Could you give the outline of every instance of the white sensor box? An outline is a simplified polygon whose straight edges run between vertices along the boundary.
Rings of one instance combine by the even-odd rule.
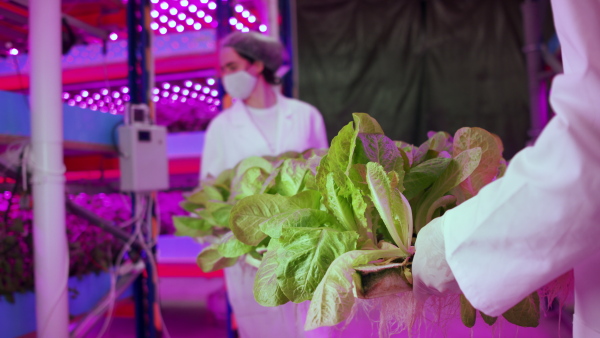
[[[152,191],[165,190],[169,188],[169,182],[167,148],[166,144],[167,132],[166,128],[162,126],[137,124],[118,126],[119,151],[121,179],[120,186],[121,190],[127,192],[148,192]]]

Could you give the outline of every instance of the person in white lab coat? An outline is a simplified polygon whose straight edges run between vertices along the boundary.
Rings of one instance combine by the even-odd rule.
[[[302,101],[284,97],[275,89],[278,82],[276,72],[283,62],[283,46],[276,40],[255,32],[243,33],[238,32],[228,35],[222,43],[219,58],[223,84],[227,93],[236,100],[230,108],[225,110],[211,122],[206,133],[205,146],[201,162],[201,180],[210,175],[215,176],[226,169],[232,168],[242,159],[252,156],[276,155],[289,151],[299,152],[312,148],[328,148],[328,143],[322,116],[316,108]]]
[[[215,177],[224,170],[234,167],[239,161],[252,156],[276,155],[289,151],[301,152],[311,148],[329,148],[322,116],[316,108],[299,100],[284,97],[276,89],[279,82],[275,74],[283,62],[283,46],[276,40],[255,32],[245,33],[236,32],[229,35],[222,42],[219,57],[223,85],[227,93],[236,100],[230,108],[225,110],[210,123],[206,134],[204,151],[201,161],[200,181],[210,176]],[[254,300],[253,287],[256,269],[239,261],[237,264],[224,270],[228,296],[238,325],[238,331],[241,338],[305,338],[303,318],[298,304],[290,303],[277,307],[262,307]]]
[[[491,316],[500,315],[528,295],[573,268],[575,279],[575,313],[573,331],[575,338],[600,337],[600,37],[600,0],[552,0],[556,29],[561,43],[564,73],[554,79],[551,95],[551,103],[556,113],[533,146],[523,150],[513,158],[504,177],[488,185],[476,196],[436,219],[421,230],[417,238],[413,269],[416,297],[423,299],[430,295],[462,291],[474,307]]]

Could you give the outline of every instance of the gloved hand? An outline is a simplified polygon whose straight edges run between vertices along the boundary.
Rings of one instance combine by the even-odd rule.
[[[443,233],[443,217],[439,217],[433,220],[419,231],[415,245],[416,251],[412,264],[413,284],[413,289],[414,295],[418,303],[423,303],[429,296],[434,295],[440,296],[451,293],[460,294],[461,291],[447,262],[445,252],[445,247]]]

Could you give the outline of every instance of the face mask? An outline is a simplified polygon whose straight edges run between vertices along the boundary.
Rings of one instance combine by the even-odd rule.
[[[252,92],[257,82],[257,77],[250,74],[245,70],[241,70],[234,73],[223,76],[223,83],[225,90],[228,94],[234,98],[243,100],[248,98]]]

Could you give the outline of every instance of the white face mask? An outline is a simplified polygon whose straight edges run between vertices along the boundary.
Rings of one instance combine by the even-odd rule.
[[[243,100],[248,98],[252,92],[256,85],[258,78],[243,70],[234,73],[223,76],[223,85],[227,93],[234,98]]]

